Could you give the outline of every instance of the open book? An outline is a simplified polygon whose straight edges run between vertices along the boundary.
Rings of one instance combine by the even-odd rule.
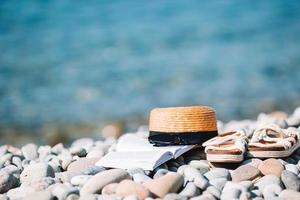
[[[175,159],[184,153],[191,149],[196,145],[174,146],[170,146],[156,147],[149,143],[147,139],[139,137],[135,135],[131,134],[126,134],[120,137],[116,147],[116,152],[110,152],[107,154],[96,163],[96,165],[111,168],[119,168],[126,169],[139,167],[145,170],[152,170],[171,159]]]

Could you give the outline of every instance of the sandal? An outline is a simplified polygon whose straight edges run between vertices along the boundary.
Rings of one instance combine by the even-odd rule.
[[[232,132],[227,132],[213,138],[209,140],[202,144],[203,147],[205,147],[205,152],[207,155],[207,160],[211,162],[220,163],[237,163],[243,161],[245,152],[246,152],[247,137],[245,132],[243,131],[230,131]]]
[[[248,157],[267,158],[271,157],[278,158],[287,157],[291,155],[300,145],[300,132],[297,128],[291,127],[285,129],[281,129],[277,124],[270,124],[272,125],[267,125],[257,129],[254,133],[248,145]]]

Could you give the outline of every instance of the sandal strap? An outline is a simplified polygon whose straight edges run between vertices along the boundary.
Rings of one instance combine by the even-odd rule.
[[[223,136],[219,136],[212,138],[201,145],[205,147],[205,152],[207,153],[208,150],[229,150],[238,149],[242,151],[244,153],[246,150],[246,142],[247,138],[245,133],[244,132],[236,131],[232,133],[233,134]],[[231,146],[225,147],[218,146],[226,143],[230,141],[234,141],[234,142]]]
[[[295,128],[281,129],[278,125],[272,124],[257,129],[254,133],[249,144],[249,146],[262,147],[283,147],[284,149],[288,149],[292,147],[297,141],[300,137],[300,135],[299,130]],[[278,137],[270,137],[270,135],[276,136]],[[264,141],[268,143],[263,143],[260,141]],[[296,135],[297,139],[295,137]]]

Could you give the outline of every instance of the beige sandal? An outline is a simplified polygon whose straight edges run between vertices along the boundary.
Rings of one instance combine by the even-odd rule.
[[[227,132],[213,138],[209,140],[202,144],[205,148],[205,152],[207,156],[207,160],[211,162],[220,163],[237,163],[243,161],[245,152],[246,152],[247,137],[245,132],[241,131],[230,131],[232,132]]]
[[[278,125],[272,124],[271,125],[267,125],[257,129],[254,133],[248,145],[248,157],[269,158],[269,157],[280,158],[287,157],[291,155],[296,149],[300,147],[300,132],[297,128],[291,127],[285,129],[281,129]]]

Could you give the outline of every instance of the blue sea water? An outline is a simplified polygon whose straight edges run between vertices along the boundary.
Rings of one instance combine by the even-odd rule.
[[[142,0],[94,1],[33,1],[1,0],[0,8],[0,124],[33,124],[54,121],[81,121],[113,119],[121,119],[130,116],[146,116],[151,108],[159,106],[190,105],[203,104],[215,107],[221,119],[229,119],[255,116],[258,112],[279,109],[290,111],[300,104],[300,2],[272,0],[262,1],[251,0],[247,1],[230,0],[226,1],[206,1],[162,0],[146,1]]]

